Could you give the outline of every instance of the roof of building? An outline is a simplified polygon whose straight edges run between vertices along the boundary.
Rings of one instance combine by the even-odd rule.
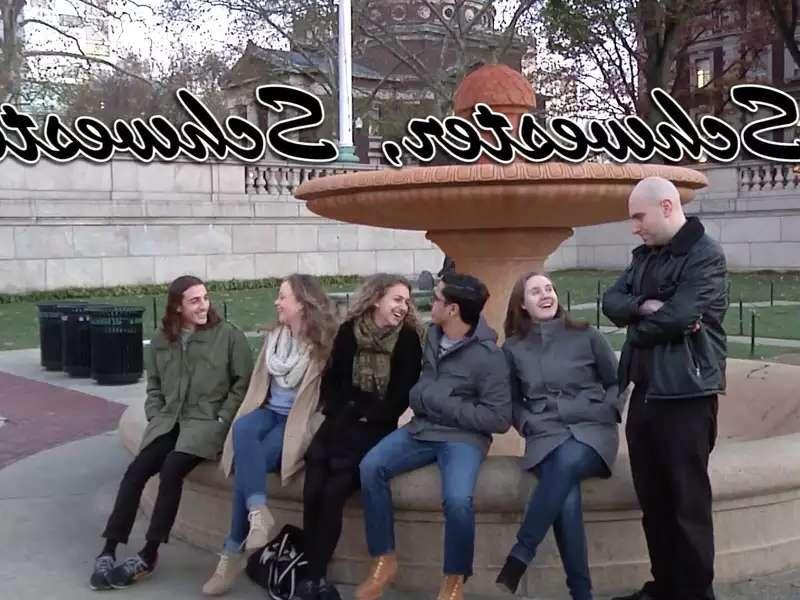
[[[243,83],[255,76],[262,75],[263,71],[256,73],[249,72],[248,65],[252,59],[268,64],[272,71],[302,74],[315,71],[321,73],[333,75],[335,66],[330,63],[329,57],[321,53],[289,51],[264,48],[249,40],[242,56],[221,79],[222,87],[228,87]],[[384,78],[383,74],[353,60],[352,67],[353,78],[375,80],[379,81]],[[387,79],[392,80],[390,75]]]

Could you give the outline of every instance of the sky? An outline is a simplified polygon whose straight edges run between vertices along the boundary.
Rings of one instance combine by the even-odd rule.
[[[145,58],[161,62],[173,52],[176,34],[167,31],[163,25],[160,17],[145,9],[137,9],[136,14],[138,21],[125,21],[116,27],[114,44],[119,55],[125,50],[131,50]],[[224,8],[215,9],[213,16],[199,23],[196,30],[186,26],[181,27],[180,42],[196,49],[222,50],[231,41],[228,35],[229,19]],[[140,3],[149,5],[157,9],[162,0],[144,0]]]

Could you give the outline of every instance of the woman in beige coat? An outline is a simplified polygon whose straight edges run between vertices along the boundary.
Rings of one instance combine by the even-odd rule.
[[[264,546],[269,540],[269,530],[274,522],[267,508],[266,474],[279,470],[284,485],[303,468],[303,457],[314,434],[324,418],[318,408],[321,374],[329,354],[336,329],[331,303],[316,280],[312,276],[295,274],[283,280],[275,305],[279,322],[267,332],[244,400],[237,414],[223,450],[222,467],[228,476],[233,468],[235,480],[231,529],[215,572],[202,589],[206,595],[219,595],[228,591],[246,563],[244,552]]]

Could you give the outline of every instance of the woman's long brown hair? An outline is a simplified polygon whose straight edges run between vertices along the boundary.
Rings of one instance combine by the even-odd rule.
[[[552,279],[547,273],[532,271],[521,276],[514,284],[509,300],[504,326],[504,330],[506,339],[516,335],[523,337],[530,331],[533,321],[531,317],[523,307],[524,301],[525,285],[530,278],[537,275],[545,277],[552,283]],[[589,328],[589,323],[572,320],[559,301],[559,304],[554,319],[562,319],[567,328],[581,330]]]
[[[205,285],[203,281],[195,276],[188,275],[184,275],[175,279],[170,285],[168,289],[167,306],[166,304],[165,313],[161,321],[161,328],[170,343],[175,342],[179,337],[182,325],[182,316],[179,310],[182,305],[183,295],[185,291],[191,287],[198,285]],[[207,329],[215,326],[222,320],[214,308],[213,304],[210,303],[207,315],[207,322],[203,325],[197,327],[198,330]]]
[[[315,277],[305,274],[295,274],[285,277],[282,281],[288,282],[296,299],[303,307],[302,315],[303,327],[299,335],[312,344],[312,357],[316,360],[326,361],[330,353],[337,328],[337,323],[334,313],[332,303]],[[262,329],[268,331],[274,329],[279,324],[275,323]]]

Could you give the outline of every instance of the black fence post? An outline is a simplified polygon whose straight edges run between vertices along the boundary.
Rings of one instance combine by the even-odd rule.
[[[601,296],[601,282],[598,278],[597,283],[597,294],[596,294],[598,298]]]
[[[597,328],[599,331],[600,327],[600,299],[599,294],[596,298],[596,322]]]
[[[227,301],[223,301],[223,306],[224,320],[227,321],[228,321],[228,310]]]
[[[743,322],[743,301],[741,297],[739,299],[739,335],[744,335]]]
[[[153,321],[153,330],[157,329],[157,303],[156,298],[154,295],[152,298]]]
[[[770,306],[773,307],[774,305],[774,281],[770,281]]]
[[[571,293],[568,289],[567,294],[567,310],[570,311],[571,311]]]
[[[754,356],[755,352],[756,324],[756,315],[755,311],[751,311],[751,335],[750,352],[750,356]]]

